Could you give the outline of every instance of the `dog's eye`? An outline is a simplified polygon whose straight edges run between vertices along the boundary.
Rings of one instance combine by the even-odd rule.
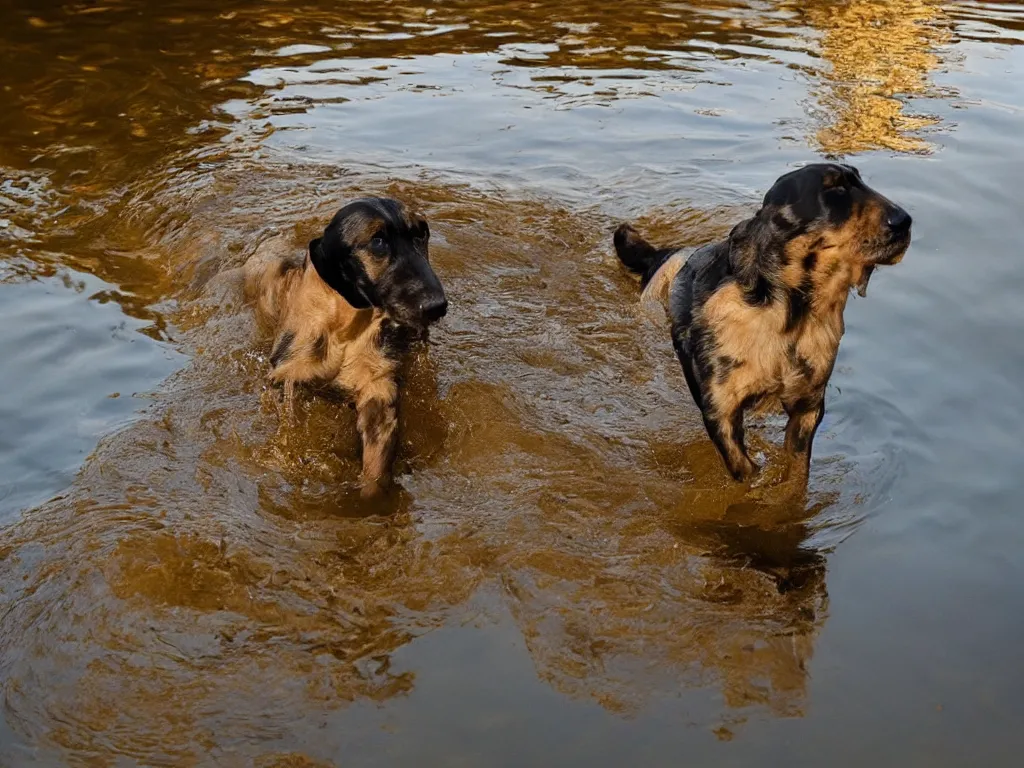
[[[389,251],[386,241],[381,237],[375,237],[370,241],[369,246],[370,250],[376,255],[387,255]]]

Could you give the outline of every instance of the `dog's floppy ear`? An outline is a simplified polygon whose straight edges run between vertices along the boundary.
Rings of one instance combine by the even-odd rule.
[[[758,302],[765,303],[771,300],[772,273],[773,266],[771,257],[772,235],[769,225],[765,223],[762,208],[752,217],[737,224],[730,233],[728,240],[730,268],[740,288],[749,296],[755,297]]]
[[[316,238],[309,243],[310,259],[320,278],[356,309],[364,309],[379,305],[372,282],[348,245],[338,238],[332,238],[331,245],[325,245],[324,238]]]

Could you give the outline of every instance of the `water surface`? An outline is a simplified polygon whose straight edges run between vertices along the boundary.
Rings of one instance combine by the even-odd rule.
[[[775,765],[1018,765],[1021,751],[1024,523],[1019,516],[1024,353],[1018,232],[1024,5],[913,0],[813,2],[273,2],[11,1],[0,12],[0,504],[0,765]],[[915,216],[915,242],[902,265],[876,273],[867,299],[852,299],[805,501],[768,501],[727,479],[690,400],[661,317],[636,307],[637,286],[615,263],[609,234],[620,220],[635,220],[656,239],[694,245],[725,235],[783,171],[819,157],[843,158]],[[358,503],[355,422],[342,400],[304,393],[295,427],[280,430],[266,381],[268,342],[256,335],[250,314],[216,279],[274,231],[306,243],[345,200],[360,194],[395,194],[430,218],[433,261],[453,305],[408,372],[398,494],[379,505]],[[768,418],[750,436],[763,461],[778,463],[781,421]]]

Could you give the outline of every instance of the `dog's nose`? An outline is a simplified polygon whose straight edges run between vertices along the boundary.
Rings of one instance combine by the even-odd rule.
[[[903,233],[911,229],[912,219],[908,212],[900,208],[895,208],[887,215],[887,225],[894,233]]]
[[[424,318],[429,322],[434,322],[440,319],[446,315],[448,308],[448,300],[443,296],[439,298],[428,299],[420,305],[420,310]]]

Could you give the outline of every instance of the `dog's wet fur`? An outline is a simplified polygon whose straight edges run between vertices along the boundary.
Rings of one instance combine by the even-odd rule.
[[[263,243],[243,268],[246,298],[255,303],[259,323],[273,334],[270,380],[283,386],[285,417],[291,417],[295,383],[330,382],[351,396],[357,412],[357,427],[362,443],[362,494],[372,496],[389,483],[397,441],[398,373],[410,343],[425,337],[428,327],[446,314],[448,305],[442,285],[430,264],[428,250],[429,230],[426,220],[392,198],[363,198],[347,204],[334,215],[321,236],[311,241],[305,256],[299,259],[280,239]]]
[[[649,244],[630,226],[623,223],[613,235],[617,256],[628,269],[642,276],[643,296],[663,301],[670,316],[673,345],[708,433],[735,480],[747,480],[758,471],[744,444],[744,413],[752,407],[767,409],[780,406],[789,415],[784,444],[792,464],[806,479],[813,439],[824,413],[824,391],[832,373],[844,327],[843,313],[851,287],[863,297],[875,267],[899,263],[911,240],[911,217],[905,210],[866,185],[857,169],[845,164],[812,164],[782,175],[764,197],[761,208],[750,218],[738,223],[725,240],[699,248],[688,256],[678,248],[657,248]]]

